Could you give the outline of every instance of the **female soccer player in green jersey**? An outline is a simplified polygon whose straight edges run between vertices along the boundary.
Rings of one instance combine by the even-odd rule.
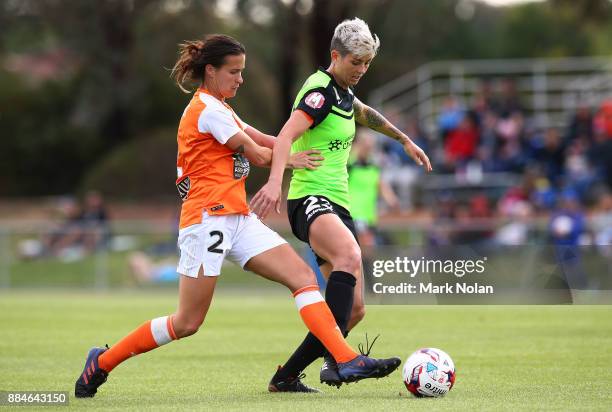
[[[349,207],[347,163],[357,123],[388,136],[402,143],[407,154],[418,164],[431,171],[431,164],[423,150],[379,113],[356,98],[352,89],[366,72],[380,45],[379,39],[373,35],[362,19],[345,20],[336,27],[331,43],[331,63],[327,70],[320,68],[307,79],[295,100],[292,113],[282,129],[274,146],[272,165],[268,181],[251,201],[251,208],[264,219],[274,207],[279,214],[283,172],[291,152],[310,150],[319,150],[325,160],[316,170],[295,170],[292,175],[288,197],[288,213],[293,233],[301,240],[308,243],[315,253],[323,274],[328,278],[326,299],[342,333],[348,333],[365,315],[361,261],[361,253]],[[269,391],[316,391],[300,383],[300,373],[311,363],[325,353],[324,348],[313,335],[309,334],[285,365],[277,371],[269,386]],[[340,386],[342,382],[332,358],[326,357],[321,373],[321,381],[330,385]]]

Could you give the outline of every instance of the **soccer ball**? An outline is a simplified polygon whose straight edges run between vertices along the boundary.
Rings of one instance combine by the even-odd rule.
[[[453,387],[455,380],[455,367],[453,362],[449,355],[440,349],[432,348],[424,348],[418,350],[408,357],[403,368],[403,380],[409,392],[418,397],[440,397],[445,395]]]

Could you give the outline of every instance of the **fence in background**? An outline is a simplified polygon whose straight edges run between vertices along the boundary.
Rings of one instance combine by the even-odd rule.
[[[11,290],[17,288],[83,288],[101,290],[111,288],[138,287],[154,285],[170,285],[177,280],[173,276],[178,254],[176,247],[176,233],[172,228],[172,222],[114,221],[108,242],[92,251],[81,250],[77,247],[51,253],[34,247],[36,242],[41,242],[51,233],[59,233],[48,222],[0,224],[0,289]],[[435,238],[443,237],[451,232],[456,234],[456,245],[461,246],[460,239],[470,239],[471,244],[484,245],[499,254],[504,254],[508,247],[497,235],[509,229],[509,225],[521,225],[530,234],[524,243],[519,245],[527,254],[549,242],[548,229],[548,218],[529,219],[521,222],[498,219],[473,219],[470,223],[447,220],[426,221],[396,218],[382,219],[379,226],[382,241],[386,248],[408,253],[421,249]],[[236,265],[229,263],[223,267],[223,285],[270,287],[271,283],[243,271]],[[608,244],[604,249],[592,245],[590,255],[612,261],[612,246]],[[136,255],[141,268],[150,269],[149,279],[141,277],[134,273],[133,260]],[[296,241],[292,234],[280,231],[300,253],[305,253],[304,244]],[[612,265],[602,265],[609,271],[597,275],[612,279]],[[516,262],[510,258],[508,264],[511,268]],[[371,252],[364,249],[364,256]],[[143,256],[149,263],[142,263]]]

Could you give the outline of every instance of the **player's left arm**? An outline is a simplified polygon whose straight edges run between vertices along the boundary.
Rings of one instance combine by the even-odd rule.
[[[247,135],[254,141],[259,145],[268,148],[273,149],[275,140],[274,136],[269,135],[262,132],[255,128],[250,125],[249,124],[245,130],[244,130]]]
[[[384,116],[374,109],[365,104],[355,97],[353,105],[356,122],[361,125],[383,134],[399,142],[403,145],[406,152],[417,164],[424,167],[429,173],[432,169],[430,161],[428,157],[423,150],[410,139],[407,135],[402,132],[389,121]]]
[[[320,166],[320,163],[323,159],[319,150],[308,150],[301,152],[295,153],[291,155],[285,168],[292,169],[305,169],[314,170]],[[261,146],[273,149],[275,142],[275,137],[264,133],[249,125],[244,131],[254,142]],[[272,165],[268,164],[263,167],[269,167]]]

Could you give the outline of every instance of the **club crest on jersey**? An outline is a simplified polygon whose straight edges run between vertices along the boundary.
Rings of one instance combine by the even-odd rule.
[[[319,92],[310,92],[305,99],[305,104],[310,107],[314,109],[318,109],[322,107],[325,101],[325,97]]]
[[[244,177],[247,177],[250,171],[250,164],[247,158],[241,154],[237,153],[233,153],[234,167],[234,179],[240,179]]]

